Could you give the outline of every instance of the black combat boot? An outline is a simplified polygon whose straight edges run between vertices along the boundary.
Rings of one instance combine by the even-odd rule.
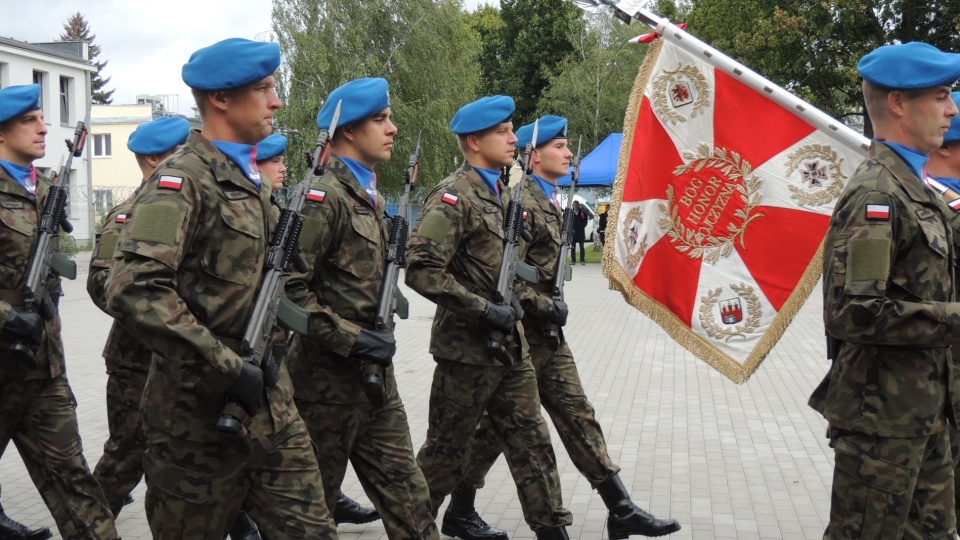
[[[631,499],[618,475],[614,476],[598,485],[597,489],[609,511],[607,526],[610,540],[623,540],[632,535],[661,536],[681,530],[680,524],[675,520],[671,519],[665,520],[656,518],[649,513],[636,506]]]
[[[241,512],[235,520],[229,534],[231,540],[261,540],[261,536],[255,523],[246,512]]]
[[[15,521],[7,516],[3,510],[2,505],[0,505],[0,540],[45,540],[51,538],[52,534],[49,528],[29,529],[24,525]]]
[[[335,506],[333,517],[336,524],[362,524],[372,522],[380,519],[380,515],[375,508],[365,507],[363,506],[340,491]]]
[[[488,524],[481,518],[475,508],[475,490],[458,486],[451,494],[451,501],[444,515],[441,530],[442,534],[465,540],[509,540],[507,533]]]
[[[557,528],[553,528],[540,530],[535,532],[537,540],[571,540],[564,526]]]

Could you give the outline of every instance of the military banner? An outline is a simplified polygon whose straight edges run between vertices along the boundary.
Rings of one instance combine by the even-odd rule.
[[[660,20],[655,39],[637,77],[625,121],[624,135],[607,234],[602,266],[613,287],[621,291],[627,301],[651,317],[684,347],[738,384],[746,381],[773,347],[818,282],[822,263],[821,247],[834,204],[849,177],[863,159],[868,141],[858,134],[673,25]]]

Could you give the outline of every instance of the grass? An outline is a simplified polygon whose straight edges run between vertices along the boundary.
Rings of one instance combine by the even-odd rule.
[[[602,250],[594,250],[593,244],[589,243],[585,243],[585,259],[587,264],[596,263],[600,263],[602,258]],[[576,250],[576,259],[579,264],[579,246],[573,246]],[[571,252],[575,251],[572,247]]]

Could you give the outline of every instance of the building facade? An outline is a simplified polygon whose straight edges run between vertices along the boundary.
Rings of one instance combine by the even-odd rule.
[[[95,219],[102,220],[114,205],[126,199],[139,185],[142,179],[141,172],[134,155],[127,147],[128,138],[138,126],[154,119],[155,109],[150,103],[141,105],[94,105],[92,109],[91,124],[90,156],[92,163],[93,184],[92,189],[93,197],[91,202],[94,208]]]
[[[48,129],[46,156],[34,163],[46,175],[57,172],[66,158],[68,150],[64,141],[73,139],[77,122],[87,120],[91,94],[90,78],[97,70],[89,60],[88,43],[82,42],[31,43],[0,37],[0,88],[35,83],[41,86],[41,104]],[[92,164],[93,141],[88,137],[87,147],[82,156],[72,160],[68,186],[70,194],[69,217],[74,229],[72,235],[79,245],[91,245],[95,231],[95,221],[91,197],[93,193]]]

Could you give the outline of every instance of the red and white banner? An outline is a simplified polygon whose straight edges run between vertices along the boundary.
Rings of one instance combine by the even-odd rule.
[[[625,299],[665,328],[678,342],[735,382],[743,383],[756,370],[819,281],[822,264],[822,245],[834,204],[849,177],[864,158],[867,140],[709,47],[685,50],[695,38],[672,25],[651,47],[638,76],[625,121],[624,136],[609,223],[603,263],[606,276]],[[817,129],[828,120],[834,123]]]

